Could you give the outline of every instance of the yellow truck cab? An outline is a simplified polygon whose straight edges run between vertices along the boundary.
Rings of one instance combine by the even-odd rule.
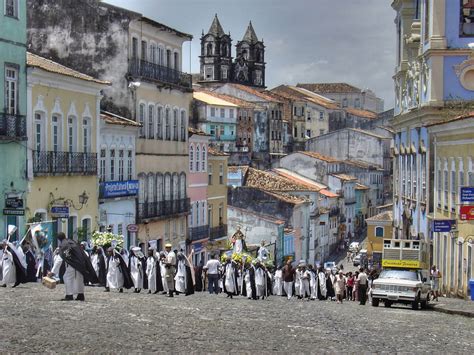
[[[411,304],[413,309],[418,309],[420,305],[424,309],[429,301],[431,288],[429,280],[429,243],[419,240],[384,239],[382,262],[382,271],[378,279],[374,280],[372,287],[372,304],[375,308],[379,305],[380,301],[384,302],[385,307],[389,307],[394,303]]]

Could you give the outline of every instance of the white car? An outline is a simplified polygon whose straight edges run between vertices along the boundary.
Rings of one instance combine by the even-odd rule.
[[[353,260],[353,266],[360,266],[361,262],[361,254],[359,254],[355,256]]]
[[[384,269],[381,273],[378,279],[374,280],[372,287],[372,306],[377,307],[380,301],[384,302],[385,307],[389,307],[394,303],[411,304],[413,309],[418,309],[420,304],[425,309],[429,301],[431,287],[428,278],[428,271],[424,270],[392,269]]]
[[[352,242],[349,247],[349,251],[354,252],[358,252],[358,251],[360,247],[360,243],[358,242]]]

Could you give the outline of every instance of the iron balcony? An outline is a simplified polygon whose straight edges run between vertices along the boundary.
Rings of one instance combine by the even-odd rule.
[[[145,61],[138,59],[130,59],[129,70],[129,74],[133,77],[140,77],[148,80],[157,81],[177,86],[186,89],[192,90],[192,79],[191,75],[168,67]]]
[[[209,225],[202,225],[204,226],[200,226],[189,228],[189,233],[188,233],[190,242],[191,241],[195,241],[208,238],[209,236]]]
[[[223,237],[227,237],[227,225],[225,224],[218,225],[220,226],[210,228],[209,237],[212,240],[218,239]]]
[[[48,175],[97,175],[97,153],[69,152],[39,151],[33,151],[33,172],[35,176]]]
[[[189,213],[190,209],[190,198],[185,198],[187,199],[171,200],[155,202],[138,203],[137,208],[137,217],[140,223],[147,219],[160,218],[168,217],[181,214]]]
[[[4,138],[8,139],[21,140],[26,140],[27,138],[26,120],[26,116],[20,115],[15,115],[4,113],[0,113],[0,139]]]

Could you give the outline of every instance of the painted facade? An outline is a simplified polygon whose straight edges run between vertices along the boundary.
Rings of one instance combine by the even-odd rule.
[[[11,241],[22,237],[25,231],[25,223],[24,210],[26,203],[27,184],[26,165],[26,156],[27,152],[25,144],[27,134],[26,129],[27,100],[26,77],[26,3],[22,1],[11,1],[0,0],[0,68],[0,166],[5,167],[0,176],[0,233],[2,240],[7,234],[7,225],[13,225],[18,228],[17,232],[12,236]]]
[[[28,112],[27,116],[28,144],[28,175],[29,181],[26,214],[27,220],[42,221],[55,221],[54,227],[56,232],[62,231],[70,238],[77,240],[87,240],[93,231],[98,229],[99,214],[98,201],[98,163],[97,156],[99,132],[101,91],[108,83],[77,72],[44,58],[28,53],[27,63],[28,67]]]
[[[391,238],[393,234],[393,224],[392,211],[386,211],[388,212],[383,212],[366,220],[367,226],[367,234],[368,238],[367,247],[367,255],[369,260],[372,260],[374,266],[380,267],[381,265],[383,246],[383,238]]]

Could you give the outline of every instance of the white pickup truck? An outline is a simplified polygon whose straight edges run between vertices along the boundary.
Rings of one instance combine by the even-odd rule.
[[[431,287],[428,278],[428,270],[390,269],[384,269],[381,273],[378,279],[374,280],[372,287],[372,306],[377,307],[380,301],[384,302],[385,307],[389,307],[394,303],[411,304],[413,309],[424,308],[429,304]]]

